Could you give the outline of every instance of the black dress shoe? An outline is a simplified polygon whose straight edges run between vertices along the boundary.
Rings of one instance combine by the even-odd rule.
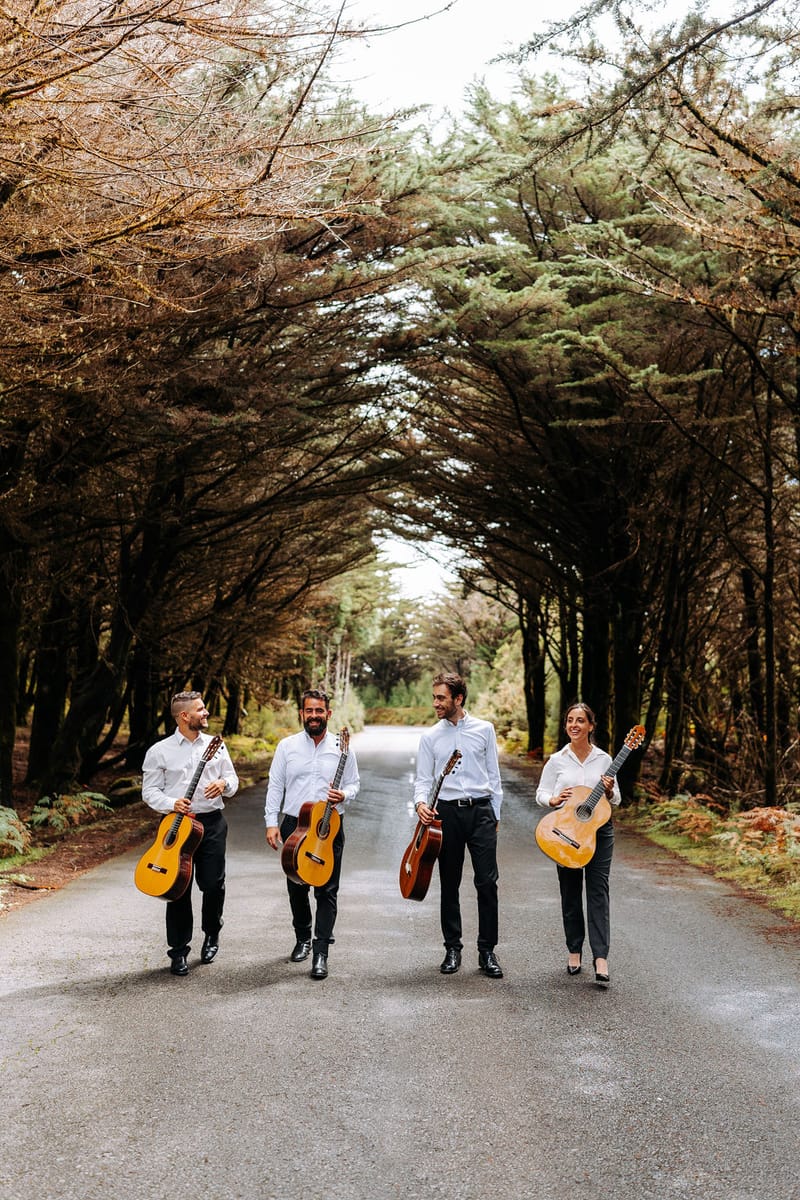
[[[577,965],[567,964],[567,971],[569,976],[575,976],[581,973],[581,965],[580,961]]]
[[[179,976],[183,976],[187,975],[189,969],[187,959],[185,955],[177,955],[172,957],[170,971],[174,975]]]
[[[218,935],[213,935],[207,934],[204,939],[200,956],[201,962],[205,964],[211,963],[217,955],[219,948],[218,939]]]
[[[479,969],[490,978],[503,978],[503,971],[493,951],[481,950],[479,953]]]
[[[450,948],[447,951],[444,959],[440,966],[441,973],[448,974],[454,973],[458,971],[461,964],[461,953],[459,950]]]
[[[327,963],[327,955],[322,953],[314,953],[313,960],[310,976],[313,979],[322,979],[326,978],[328,974]]]
[[[311,949],[311,941],[297,941],[290,955],[290,962],[302,962],[309,956]]]

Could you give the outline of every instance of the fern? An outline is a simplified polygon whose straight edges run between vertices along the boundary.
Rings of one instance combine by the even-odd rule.
[[[5,807],[0,807],[0,858],[7,858],[19,854],[24,854],[30,848],[31,840],[31,835],[29,830],[13,809]]]
[[[81,792],[71,795],[46,796],[40,799],[32,811],[29,823],[33,828],[45,828],[56,833],[63,833],[69,828],[95,819],[103,811],[113,811],[104,795],[92,792]]]

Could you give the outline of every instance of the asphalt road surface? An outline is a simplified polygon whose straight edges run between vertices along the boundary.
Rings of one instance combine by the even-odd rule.
[[[496,982],[477,972],[475,899],[469,869],[462,890],[466,945],[460,973],[442,977],[437,878],[425,902],[403,901],[396,881],[400,859],[413,829],[410,800],[418,730],[369,729],[355,738],[363,790],[348,814],[339,917],[327,981],[310,981],[308,967],[287,962],[294,941],[279,856],[265,847],[262,788],[249,789],[231,804],[226,922],[217,961],[202,967],[197,936],[188,978],[171,977],[165,952],[162,903],[137,893],[131,878],[138,855],[125,855],[0,920],[3,1121],[0,1130],[0,1196],[5,1200],[239,1200],[414,1200],[563,1200],[579,1195],[590,1200],[793,1200],[800,1197],[798,1069],[800,1065],[800,936],[787,924],[731,890],[632,837],[619,836],[612,873],[611,989],[595,989],[590,970],[567,977],[554,865],[535,848],[531,774],[504,767],[506,801],[500,833],[501,941],[496,949],[506,977]]]

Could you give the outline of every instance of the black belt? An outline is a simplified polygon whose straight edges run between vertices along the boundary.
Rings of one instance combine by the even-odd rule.
[[[442,803],[450,804],[456,807],[470,807],[488,804],[491,802],[491,796],[480,796],[471,798],[457,798],[451,801],[445,801]]]

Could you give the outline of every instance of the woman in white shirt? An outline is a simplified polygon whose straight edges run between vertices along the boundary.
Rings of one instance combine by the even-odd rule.
[[[607,988],[609,981],[608,954],[610,935],[609,902],[609,878],[613,847],[613,821],[609,821],[597,829],[595,853],[584,868],[569,868],[557,865],[564,928],[568,953],[567,973],[572,976],[580,974],[583,943],[587,928],[597,984]],[[543,769],[536,795],[537,803],[544,808],[557,807],[571,798],[573,787],[593,787],[602,779],[606,796],[613,805],[619,805],[621,797],[616,780],[604,773],[612,758],[593,743],[592,736],[596,723],[594,712],[582,702],[569,707],[565,716],[565,728],[569,741],[565,747],[550,756]],[[586,921],[583,909],[583,893],[584,881],[586,892]]]

